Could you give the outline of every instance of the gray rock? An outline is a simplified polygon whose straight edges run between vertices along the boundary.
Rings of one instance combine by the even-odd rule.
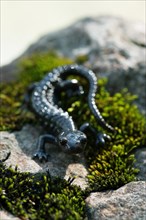
[[[0,220],[20,220],[20,218],[16,217],[5,211],[1,211],[0,209]]]
[[[28,171],[29,171],[33,173],[37,172],[41,170],[41,166],[38,165],[35,161],[31,159],[31,153],[34,147],[34,144],[32,143],[32,139],[33,141],[35,137],[37,132],[33,132],[31,128],[32,127],[28,127],[29,130],[30,128],[29,132],[25,130],[25,129],[19,132],[10,133],[8,132],[0,132],[1,141],[0,146],[0,158],[1,160],[5,158],[8,152],[11,152],[11,154],[8,160],[5,162],[7,166],[13,165],[12,166],[14,169],[17,164],[19,169],[21,171],[27,172]],[[28,147],[29,148],[29,152],[28,154],[25,152],[28,152]]]
[[[138,182],[132,182],[114,191],[102,192],[92,193],[86,200],[87,207],[88,213],[88,219],[93,220],[123,220],[127,219],[127,220],[131,219],[132,220],[145,220],[146,218],[146,182],[144,181],[140,181]]]
[[[55,146],[46,146],[50,155],[49,162],[41,163],[32,159],[33,154],[36,150],[36,146],[38,138],[43,131],[41,127],[34,127],[30,125],[25,125],[21,131],[13,132],[12,133],[8,132],[0,132],[0,160],[5,159],[9,151],[11,152],[10,156],[5,162],[6,166],[12,166],[14,169],[17,164],[19,171],[24,172],[32,172],[30,173],[45,172],[49,169],[51,176],[57,176],[62,178],[69,179],[69,177],[76,177],[72,184],[79,185],[84,190],[87,186],[87,182],[86,178],[87,172],[85,161],[83,155],[79,156],[73,156],[63,153],[60,149]],[[19,220],[19,218],[15,217],[7,212],[0,210],[0,220]]]
[[[86,18],[78,21],[74,24],[66,28],[53,33],[50,33],[42,37],[28,48],[23,54],[7,66],[2,67],[1,71],[2,73],[2,81],[8,81],[14,79],[18,70],[18,64],[21,59],[30,55],[36,52],[46,52],[54,50],[59,54],[63,56],[66,56],[74,60],[79,56],[83,55],[87,55],[88,59],[84,64],[94,70],[100,76],[107,76],[109,80],[108,88],[113,92],[118,91],[122,88],[127,87],[131,93],[139,95],[138,104],[143,110],[146,105],[146,94],[145,90],[146,80],[146,74],[145,51],[146,46],[145,31],[145,24],[141,23],[134,23],[120,18],[107,16],[101,16],[96,18]]]
[[[32,155],[36,150],[36,146],[39,135],[45,131],[40,127],[34,127],[30,125],[25,125],[21,131],[11,132],[13,133],[5,132],[0,132],[1,141],[0,146],[0,160],[4,159],[9,151],[11,151],[11,154],[8,160],[5,161],[6,166],[12,165],[13,169],[17,165],[19,171],[28,171],[32,173],[40,172],[44,172],[49,169],[51,176],[58,176],[67,179],[70,177],[76,177],[73,184],[79,185],[84,190],[88,185],[86,177],[88,173],[83,155],[79,156],[74,156],[63,153],[60,149],[55,146],[51,145],[46,146],[47,151],[50,155],[49,161],[44,163],[40,163],[31,159]],[[144,206],[146,202],[144,199],[144,195],[146,194],[145,182],[140,182],[136,182],[130,183],[123,187],[115,191],[93,193],[86,199],[88,211],[89,218],[90,220],[103,219],[138,219],[143,219],[144,213]],[[137,155],[138,165],[143,164],[145,159],[144,154],[138,151]],[[145,169],[141,169],[140,175],[144,177],[145,173]],[[137,210],[134,205],[137,200]],[[1,213],[0,211],[0,215],[7,215],[7,213]],[[8,216],[8,220],[12,218],[12,216]]]
[[[87,171],[85,161],[83,155],[77,156],[79,155],[68,155],[64,153],[60,149],[55,146],[51,145],[47,145],[46,148],[47,151],[50,155],[49,161],[42,163],[33,160],[32,157],[35,152],[38,138],[43,131],[40,127],[35,128],[27,124],[21,131],[11,133],[7,132],[0,132],[1,141],[0,148],[0,160],[4,159],[9,151],[11,152],[9,159],[5,162],[7,166],[12,165],[13,169],[17,164],[19,170],[25,172],[23,171],[28,171],[32,173],[40,172],[44,172],[49,169],[51,176],[58,176],[62,178],[68,179],[70,177],[75,177],[73,184],[79,185],[83,189],[87,187],[87,183],[86,179]]]

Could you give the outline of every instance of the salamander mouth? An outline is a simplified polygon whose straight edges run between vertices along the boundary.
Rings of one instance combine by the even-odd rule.
[[[82,147],[81,146],[75,147],[77,146],[66,146],[65,152],[69,154],[79,154],[83,152],[84,151]]]

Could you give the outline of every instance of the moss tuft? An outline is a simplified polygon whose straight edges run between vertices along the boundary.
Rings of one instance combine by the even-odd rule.
[[[88,135],[89,142],[85,152],[86,157],[89,169],[89,173],[88,178],[91,190],[96,191],[110,189],[116,189],[125,184],[136,179],[135,177],[138,171],[133,165],[135,161],[134,155],[132,154],[134,149],[146,145],[146,139],[145,135],[146,129],[146,122],[144,118],[140,113],[137,107],[132,104],[136,97],[128,93],[127,89],[122,90],[121,92],[111,96],[109,92],[105,88],[107,81],[106,79],[100,79],[98,83],[99,85],[99,90],[96,96],[96,102],[99,109],[106,121],[114,127],[117,133],[113,134],[108,133],[112,136],[112,141],[102,148],[94,146],[95,140],[90,132]],[[76,100],[75,102],[70,101],[70,106],[68,110],[73,116],[78,125],[79,126],[87,121],[97,129],[97,131],[107,132],[100,127],[88,108],[84,96],[80,101]]]
[[[84,64],[87,60],[88,62],[88,56],[86,55],[80,55],[78,57],[77,55],[75,62],[76,60],[76,63],[80,64]]]
[[[52,179],[48,173],[37,174],[23,173],[13,169],[11,167],[7,168],[0,162],[0,207],[5,209],[10,212],[14,215],[19,217],[22,219],[28,219],[33,220],[37,219],[64,220],[62,219],[77,220],[82,220],[85,216],[85,203],[84,201],[85,197],[85,193],[79,187],[70,185],[72,181],[66,181],[59,178],[54,178]]]
[[[134,155],[131,155],[127,156],[126,153],[124,154],[123,146],[121,145],[113,145],[115,146],[112,146],[116,148],[115,152],[114,150],[102,150],[102,152],[99,152],[89,166],[89,173],[88,178],[90,186],[90,190],[93,191],[99,191],[112,189],[116,189],[120,187],[129,182],[136,180],[135,176],[138,172],[138,170],[133,168],[134,160],[135,162]],[[117,153],[116,152],[116,151],[121,149],[122,153],[121,155]]]
[[[49,71],[56,67],[60,65],[70,64],[72,62],[68,59],[66,58],[60,58],[56,55],[54,53],[51,53],[47,54],[36,54],[26,59],[23,59],[20,64],[21,68],[21,73],[20,71],[18,78],[19,76],[18,81],[7,84],[1,84],[0,87],[0,101],[1,105],[0,112],[0,130],[13,130],[20,129],[24,124],[25,123],[30,123],[34,122],[34,115],[26,110],[26,108],[23,108],[23,103],[24,95],[27,89],[27,86],[33,82],[38,81]]]
[[[44,75],[48,72],[52,70],[52,69],[62,65],[71,64],[72,62],[72,61],[66,58],[62,58],[57,56],[54,52],[47,54],[42,54],[38,53],[34,54],[30,57],[22,60],[20,64],[22,70],[18,77],[19,77],[19,79],[23,84],[27,85],[33,82],[41,80]]]

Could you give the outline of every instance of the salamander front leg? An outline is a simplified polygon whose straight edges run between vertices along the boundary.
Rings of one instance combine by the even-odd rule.
[[[48,143],[54,144],[56,143],[55,141],[55,137],[49,134],[44,134],[46,135],[42,135],[39,137],[38,144],[38,148],[36,152],[33,156],[33,159],[37,159],[41,162],[46,161],[48,161],[48,156],[50,156],[46,153],[45,148],[45,144]]]
[[[97,145],[95,146],[101,146],[101,147],[105,146],[106,142],[107,142],[111,141],[111,137],[108,135],[104,133],[100,132],[98,132],[97,135],[95,144]]]
[[[91,132],[96,140],[95,142],[96,146],[105,146],[106,142],[110,141],[111,139],[112,138],[108,135],[104,133],[100,132],[99,132],[93,127],[88,123],[84,123],[80,128],[80,131],[85,132],[83,133],[90,132]]]

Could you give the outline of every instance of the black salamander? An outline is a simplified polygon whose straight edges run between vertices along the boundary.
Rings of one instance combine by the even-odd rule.
[[[83,94],[83,89],[79,83],[76,79],[70,80],[66,79],[68,75],[75,75],[83,77],[89,82],[88,103],[90,109],[100,125],[108,131],[112,132],[115,130],[108,124],[107,124],[101,115],[95,103],[95,95],[97,88],[97,79],[93,71],[79,65],[68,65],[64,66],[61,66],[53,70],[46,75],[40,82],[30,86],[29,92],[30,98],[31,106],[33,110],[43,121],[43,122],[49,126],[51,133],[43,135],[39,137],[38,145],[38,149],[33,158],[37,158],[41,161],[48,160],[48,156],[45,151],[45,142],[56,144],[60,146],[65,152],[70,153],[79,153],[83,151],[85,147],[87,140],[86,134],[85,134],[88,129],[92,131],[96,136],[96,143],[104,144],[106,140],[111,139],[107,134],[97,133],[97,131],[87,123],[83,124],[79,129],[77,129],[71,116],[69,116],[68,112],[64,112],[57,103],[59,99],[60,95],[62,91],[66,92],[69,97],[76,94]]]

